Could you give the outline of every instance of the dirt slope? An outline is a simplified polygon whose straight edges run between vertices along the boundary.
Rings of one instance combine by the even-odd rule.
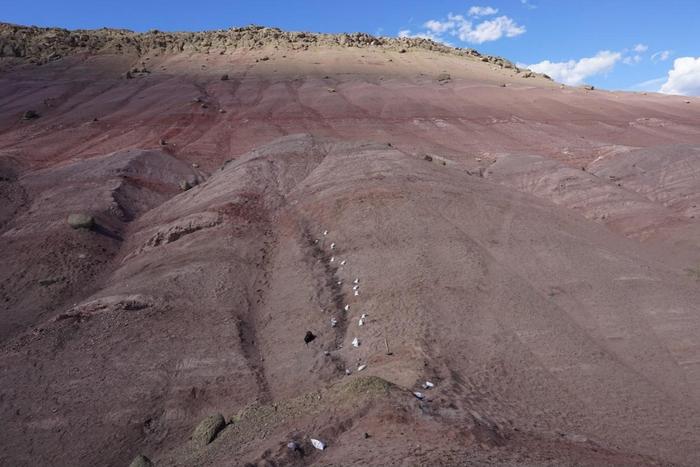
[[[197,35],[114,31],[55,32],[2,26],[0,86],[0,304],[0,413],[4,423],[0,463],[8,465],[127,465],[139,453],[162,465],[692,465],[700,458],[700,335],[695,171],[700,155],[699,102],[680,97],[591,91],[564,87],[496,58],[411,41],[377,40],[368,36],[318,36],[255,28]],[[219,412],[227,424],[209,445],[190,439],[199,421]],[[71,213],[88,213],[96,220],[92,230],[71,229],[65,220]],[[323,439],[327,450],[314,450],[310,438]],[[38,118],[22,118],[31,109]]]

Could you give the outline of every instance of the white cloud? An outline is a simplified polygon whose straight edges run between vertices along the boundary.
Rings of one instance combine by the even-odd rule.
[[[507,16],[500,16],[479,22],[475,25],[471,20],[462,15],[456,15],[450,12],[445,20],[430,19],[423,24],[424,31],[414,33],[408,29],[399,31],[399,37],[419,37],[431,39],[449,45],[448,41],[444,39],[442,35],[457,36],[461,41],[478,44],[490,41],[494,41],[504,37],[513,38],[526,32],[526,28],[518,24],[512,19]],[[497,9],[490,7],[471,7],[468,13],[473,16],[489,14],[490,15],[497,13]]]
[[[664,50],[655,53],[651,55],[651,59],[653,62],[664,61],[671,57],[670,56],[672,52],[669,50]]]
[[[460,28],[458,36],[463,41],[480,44],[484,42],[493,41],[497,40],[504,36],[509,37],[515,37],[526,32],[525,27],[517,24],[510,18],[506,16],[502,16],[489,20],[485,21],[472,28],[470,23],[467,27]]]
[[[622,62],[628,65],[632,65],[640,63],[643,59],[643,54],[648,51],[648,46],[639,42],[630,49],[623,49],[621,53],[626,54],[629,52],[633,52],[632,54],[623,56]]]
[[[642,56],[637,54],[638,55],[628,56],[624,57],[622,61],[626,64],[629,65],[637,64],[637,63],[641,62],[642,58]]]
[[[481,6],[472,6],[468,11],[468,15],[476,17],[483,16],[487,16],[494,15],[498,13],[498,9],[488,6],[485,7]]]
[[[454,28],[454,22],[450,21],[446,21],[442,22],[437,20],[430,20],[423,24],[427,29],[434,33],[439,34],[445,33],[449,30]]]
[[[525,7],[529,9],[535,9],[538,7],[534,5],[528,2],[530,1],[527,0],[520,0],[520,3]]]
[[[589,77],[611,71],[622,56],[619,52],[614,52],[606,50],[598,52],[594,57],[586,57],[579,60],[571,60],[564,62],[552,62],[548,60],[543,61],[536,64],[527,65],[527,68],[539,73],[545,73],[557,81],[572,85],[582,84]]]
[[[657,92],[660,85],[666,81],[665,76],[660,78],[656,78],[644,81],[630,86],[629,90],[638,91],[648,91]]]
[[[674,60],[673,67],[668,73],[668,77],[666,81],[660,88],[660,92],[670,94],[693,95],[700,95],[700,57],[681,57]]]

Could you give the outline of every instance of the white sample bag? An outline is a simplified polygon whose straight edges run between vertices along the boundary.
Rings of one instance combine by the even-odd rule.
[[[326,446],[325,445],[322,441],[315,439],[312,438],[311,441],[312,445],[317,449],[322,451],[324,450]]]

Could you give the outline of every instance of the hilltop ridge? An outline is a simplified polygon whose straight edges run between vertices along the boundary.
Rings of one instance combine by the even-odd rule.
[[[146,54],[150,52],[169,54],[184,52],[195,52],[209,54],[224,54],[239,49],[253,50],[268,47],[292,50],[307,50],[311,47],[345,47],[368,48],[405,52],[413,50],[425,50],[483,61],[520,72],[532,72],[518,68],[513,62],[501,57],[482,54],[472,48],[454,48],[429,39],[401,37],[397,38],[376,36],[361,32],[336,34],[284,31],[278,28],[252,25],[246,27],[197,32],[165,32],[156,30],[140,33],[124,29],[71,30],[60,28],[46,28],[0,23],[0,57],[24,59],[32,63],[42,64],[68,55],[83,53],[99,54],[106,53],[122,54],[127,53]]]

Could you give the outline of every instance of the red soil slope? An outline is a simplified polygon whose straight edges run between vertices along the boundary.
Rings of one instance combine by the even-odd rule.
[[[695,465],[700,456],[700,330],[697,239],[700,148],[700,102],[688,98],[572,89],[486,60],[420,48],[317,46],[299,48],[263,45],[220,52],[75,53],[39,66],[12,58],[0,74],[0,311],[0,414],[4,420],[0,456],[3,465],[126,465],[139,453],[159,465]],[[215,412],[223,414],[228,425],[205,447],[190,438],[199,421]],[[97,224],[92,230],[72,230],[65,221],[70,213],[91,213]],[[126,71],[144,64],[149,71],[125,78]],[[309,438],[323,439],[328,449],[314,450]],[[21,119],[26,110],[36,110],[40,118]],[[318,337],[305,345],[306,330]],[[436,387],[420,389],[427,379]]]

